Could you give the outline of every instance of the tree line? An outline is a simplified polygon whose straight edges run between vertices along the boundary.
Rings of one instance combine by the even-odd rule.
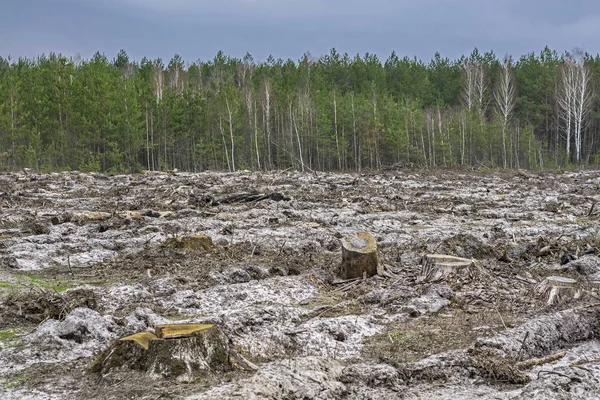
[[[600,118],[599,105],[600,57],[577,51],[560,55],[546,47],[542,52],[526,54],[516,60],[476,50],[454,61],[437,54],[428,62],[392,54],[384,61],[371,54],[351,56],[333,50],[317,60],[306,54],[298,61],[269,58],[257,63],[249,54],[239,60],[219,52],[212,60],[187,63],[177,54],[166,65],[161,59],[132,61],[122,49],[112,61],[99,52],[89,59],[69,58],[58,54],[13,60],[0,57],[0,169],[34,168],[43,171],[68,170],[118,172],[136,172],[142,170],[200,170],[279,169],[357,171],[397,166],[520,168],[554,168],[600,165]]]

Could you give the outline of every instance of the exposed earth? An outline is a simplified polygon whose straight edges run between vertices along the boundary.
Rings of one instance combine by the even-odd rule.
[[[198,173],[152,173],[112,176],[74,172],[39,174],[28,171],[0,174],[0,399],[451,399],[600,399],[600,251],[600,173],[596,171],[566,172],[431,171],[391,170],[364,174],[278,172]],[[167,323],[215,324],[224,331],[237,352],[259,368],[255,371],[233,369],[189,381],[124,369],[103,375],[91,370],[99,355],[117,339]],[[366,279],[346,280],[340,277],[341,237],[367,231],[377,239],[382,273]],[[470,276],[455,274],[433,283],[423,279],[421,262],[426,254],[452,255],[474,260],[480,273]],[[170,245],[174,238],[209,235],[215,247],[206,249]],[[576,285],[549,295],[544,285],[550,275],[573,279]]]

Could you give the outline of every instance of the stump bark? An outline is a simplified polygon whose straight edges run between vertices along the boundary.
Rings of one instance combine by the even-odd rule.
[[[538,294],[538,295],[547,297],[547,305],[564,303],[572,299],[576,299],[580,297],[582,293],[580,286],[577,280],[569,278],[557,276],[550,276],[545,279],[536,286],[535,290]]]
[[[471,279],[482,272],[482,268],[478,266],[475,260],[446,255],[436,254],[428,254],[423,257],[420,281],[434,282],[448,279],[452,277],[460,277],[462,278]]]
[[[355,235],[349,236],[342,239],[342,262],[341,273],[344,279],[348,279],[359,278],[365,276],[370,277],[377,274],[377,268],[379,260],[378,257],[376,239],[370,234],[366,232],[360,232]]]
[[[218,326],[207,324],[178,324],[176,325],[160,325],[156,327],[155,332],[143,332],[122,338],[110,345],[108,349],[104,351],[91,367],[91,371],[105,375],[115,372],[130,371],[138,371],[153,376],[185,382],[193,381],[208,374],[229,371],[234,369],[249,370],[254,370],[258,368],[236,353],[231,346],[229,339]]]

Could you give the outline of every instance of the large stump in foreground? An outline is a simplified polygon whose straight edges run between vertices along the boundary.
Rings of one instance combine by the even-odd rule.
[[[366,232],[360,232],[354,235],[346,237],[342,239],[342,261],[341,274],[346,279],[359,278],[365,276],[370,277],[377,274],[378,258],[376,239],[370,234]]]
[[[235,353],[230,344],[228,338],[218,326],[207,324],[175,324],[156,326],[155,333],[143,332],[119,339],[106,349],[92,366],[91,371],[106,375],[113,372],[130,371],[139,371],[154,376],[186,382],[192,381],[212,373],[216,373],[235,369],[252,370],[257,369],[254,365]]]

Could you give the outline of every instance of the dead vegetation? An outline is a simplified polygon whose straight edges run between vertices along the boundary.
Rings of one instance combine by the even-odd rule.
[[[13,292],[4,297],[3,301],[0,305],[0,328],[8,326],[18,326],[22,324],[38,324],[48,319],[62,320],[70,312],[76,308],[84,307],[96,310],[100,309],[101,305],[98,297],[92,290],[83,288],[74,289],[59,293],[57,291],[38,287],[23,291]]]
[[[400,366],[404,364],[410,364],[435,354],[469,347],[476,338],[490,336],[508,327],[518,324],[521,320],[516,316],[506,312],[501,314],[492,309],[488,309],[487,312],[469,313],[455,306],[438,314],[418,319],[409,319],[404,322],[389,324],[383,333],[374,335],[366,340],[365,354],[378,360]]]

